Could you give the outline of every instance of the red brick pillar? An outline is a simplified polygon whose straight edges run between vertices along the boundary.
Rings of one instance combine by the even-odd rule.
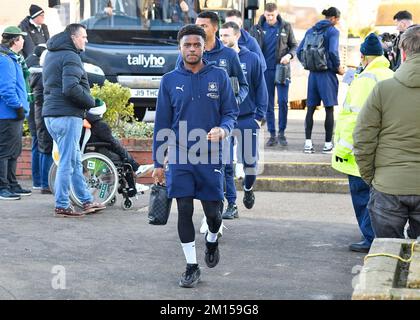
[[[153,164],[152,157],[152,139],[142,139],[124,138],[120,140],[127,150],[139,164],[143,165],[148,164]],[[150,173],[148,176],[138,179],[138,183],[148,184],[152,184],[153,180]]]
[[[18,180],[28,180],[32,179],[31,160],[31,151],[32,141],[31,137],[24,137],[23,136],[22,141],[23,146],[21,156],[18,158],[16,175]]]
[[[152,164],[152,139],[141,139],[125,138],[120,141],[126,148],[137,162],[143,165],[146,164]],[[17,169],[17,175],[18,179],[31,179],[31,150],[32,142],[31,137],[23,137],[23,148],[21,156],[18,158]],[[146,184],[153,183],[153,180],[150,175],[147,177],[142,178],[137,182]]]

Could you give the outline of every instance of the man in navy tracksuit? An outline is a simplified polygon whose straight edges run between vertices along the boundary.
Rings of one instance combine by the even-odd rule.
[[[239,85],[239,90],[234,89],[238,106],[244,101],[248,94],[249,89],[248,84],[240,63],[238,55],[233,49],[226,47],[223,44],[216,36],[219,24],[219,16],[214,12],[206,11],[200,13],[197,18],[195,24],[200,26],[205,30],[207,38],[205,46],[204,59],[208,61],[212,61],[216,62],[216,65],[226,70],[227,73],[230,78],[236,78]],[[201,233],[205,233],[208,228],[204,218],[200,230]],[[233,144],[233,138],[230,136],[226,142],[226,149],[230,149],[229,144]],[[233,158],[229,156],[223,161],[228,164],[232,162]],[[223,226],[220,231],[220,236],[222,233]]]
[[[254,206],[255,198],[253,191],[253,186],[256,180],[258,152],[258,135],[262,121],[265,117],[268,103],[268,95],[263,72],[260,60],[256,54],[250,51],[245,47],[238,47],[238,40],[241,34],[239,26],[234,22],[227,22],[221,27],[220,34],[220,38],[224,44],[238,52],[243,70],[249,84],[249,92],[247,98],[240,105],[240,113],[238,117],[237,126],[234,134],[238,142],[238,160],[244,164],[245,173],[244,186],[244,197],[243,201],[246,208],[250,209]],[[223,216],[224,219],[233,219],[239,217],[236,202],[236,189],[234,181],[234,173],[233,166],[230,162],[225,168],[226,192],[226,197],[228,201],[228,207]]]
[[[216,36],[217,30],[218,32],[219,18],[215,12],[203,11],[197,17],[195,24],[200,26],[205,30],[207,39],[206,41],[203,59],[209,61],[214,61],[218,67],[224,68],[230,78],[236,78],[239,85],[239,90],[234,90],[238,105],[244,101],[248,93],[248,84],[242,70],[238,56],[236,52],[230,48],[225,47],[221,41]],[[176,64],[178,65],[182,60],[181,56],[179,56]]]
[[[209,229],[205,237],[206,241],[205,262],[210,269],[219,263],[219,254],[217,237],[222,221],[220,206],[223,199],[222,140],[231,133],[235,125],[239,110],[228,75],[224,70],[203,59],[206,34],[202,27],[195,25],[186,25],[178,32],[178,40],[183,61],[178,64],[175,70],[163,76],[160,86],[156,112],[153,154],[155,169],[153,176],[156,183],[163,183],[165,178],[165,155],[168,160],[166,179],[169,197],[177,199],[178,211],[178,231],[187,263],[186,271],[181,277],[179,286],[189,288],[194,287],[200,279],[200,270],[197,263],[195,247],[195,234],[193,222],[193,199],[201,200]]]
[[[227,11],[226,14],[225,22],[235,22],[239,26],[241,34],[237,44],[241,47],[246,47],[248,50],[257,54],[260,60],[261,65],[264,73],[266,71],[267,67],[264,55],[256,39],[249,34],[244,28],[243,30],[243,24],[242,15],[239,10],[233,9],[234,10]]]
[[[301,57],[306,37],[315,31],[319,31],[323,32],[324,38],[324,45],[327,52],[327,62],[328,70],[324,71],[311,71],[309,76],[308,85],[307,108],[307,113],[305,121],[305,131],[306,139],[304,148],[304,152],[310,154],[315,152],[311,138],[313,126],[313,117],[316,107],[320,105],[322,100],[326,112],[325,125],[326,135],[325,144],[323,149],[323,153],[331,153],[333,149],[333,143],[332,143],[334,124],[334,106],[338,104],[338,96],[339,84],[337,74],[344,75],[344,68],[340,65],[339,46],[339,31],[335,26],[340,22],[340,12],[337,8],[332,7],[322,12],[326,19],[320,21],[306,32],[305,37],[300,44],[297,50],[297,57]]]
[[[267,147],[273,147],[279,144],[284,147],[288,145],[285,133],[287,127],[288,107],[288,99],[290,80],[291,75],[290,68],[290,62],[295,55],[297,44],[291,25],[281,17],[275,3],[267,3],[265,7],[264,15],[260,17],[259,23],[252,28],[250,32],[252,36],[255,36],[261,47],[266,60],[267,68],[265,72],[265,77],[269,98],[269,102],[267,112],[267,127],[270,134],[270,138],[267,143]],[[277,136],[274,106],[275,94],[275,89],[277,89],[278,105],[279,109],[278,124],[278,138]],[[285,71],[283,79],[276,79],[276,67]]]

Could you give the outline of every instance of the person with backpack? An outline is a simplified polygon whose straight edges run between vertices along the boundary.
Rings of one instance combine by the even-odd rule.
[[[265,72],[265,78],[268,92],[269,100],[266,118],[270,138],[267,143],[267,147],[273,147],[279,144],[286,147],[288,144],[285,134],[287,125],[288,107],[288,98],[290,79],[290,61],[294,58],[297,46],[297,42],[294,35],[291,25],[280,16],[276,3],[266,3],[264,14],[260,19],[258,24],[251,28],[250,33],[258,42],[265,57],[267,68]],[[276,134],[274,103],[275,89],[277,88],[279,111],[279,133],[277,138]],[[276,74],[282,74],[282,77],[276,77]],[[284,72],[276,72],[277,69]]]
[[[325,107],[326,113],[325,126],[326,134],[325,145],[323,149],[323,153],[331,153],[333,149],[334,107],[338,102],[338,92],[339,84],[337,74],[344,75],[344,68],[340,65],[339,48],[339,31],[335,26],[339,23],[341,14],[339,10],[333,6],[322,12],[326,19],[320,21],[313,27],[308,30],[305,35],[297,50],[297,55],[299,60],[306,70],[310,71],[308,83],[307,108],[307,113],[305,121],[305,130],[306,140],[304,148],[304,153],[313,153],[315,152],[311,138],[313,126],[313,116],[317,106],[319,106],[322,100]]]

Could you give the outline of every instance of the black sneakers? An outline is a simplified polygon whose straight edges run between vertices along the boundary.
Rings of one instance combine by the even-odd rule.
[[[278,145],[278,140],[276,136],[271,136],[268,141],[266,145],[268,147],[274,147]]]
[[[288,143],[286,138],[284,134],[280,134],[278,138],[279,144],[284,147],[288,146]]]
[[[349,246],[349,250],[352,251],[362,253],[369,253],[371,245],[370,241],[364,240],[358,243],[354,243]]]
[[[243,200],[244,206],[248,209],[252,209],[255,203],[255,196],[253,190],[247,191],[244,190],[244,196]]]
[[[206,241],[205,260],[206,264],[209,268],[213,268],[216,267],[219,262],[220,258],[220,255],[218,247],[218,240],[214,243],[208,242],[207,239],[207,233],[206,235]]]
[[[179,286],[185,288],[193,288],[197,285],[201,278],[201,273],[198,264],[187,264],[185,273],[183,273],[181,277],[179,282]]]
[[[234,204],[228,204],[228,206],[225,212],[223,213],[222,218],[226,220],[232,220],[236,218],[239,218],[238,209],[236,205],[236,204],[232,203]]]
[[[20,196],[29,196],[33,193],[32,192],[31,190],[27,190],[22,188],[19,186],[20,187],[10,188],[12,193],[16,194]]]
[[[1,189],[0,192],[0,200],[19,200],[21,199],[20,195],[10,192],[10,190],[8,189]]]

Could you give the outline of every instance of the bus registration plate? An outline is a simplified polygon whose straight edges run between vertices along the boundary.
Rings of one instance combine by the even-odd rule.
[[[157,98],[159,89],[130,89],[131,93],[131,98]]]

